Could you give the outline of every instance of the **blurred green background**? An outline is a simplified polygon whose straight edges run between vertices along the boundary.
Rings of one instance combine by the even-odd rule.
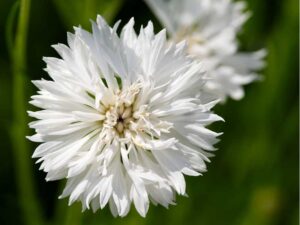
[[[23,138],[32,133],[27,127],[28,119],[24,111],[30,107],[27,103],[30,96],[36,91],[29,80],[47,78],[42,60],[42,56],[55,56],[55,52],[49,45],[57,43],[66,43],[66,31],[72,31],[72,26],[80,24],[90,30],[89,19],[95,19],[97,12],[101,14],[112,24],[117,20],[122,19],[122,25],[131,17],[135,17],[137,29],[150,19],[155,22],[157,32],[161,27],[143,1],[137,0],[64,0],[21,0],[20,2],[12,0],[0,0],[0,149],[0,225],[42,225],[63,224],[68,225],[125,224],[129,225],[158,224],[245,225],[299,225],[298,167],[299,159],[299,129],[299,91],[298,73],[299,59],[299,28],[298,24],[299,4],[297,0],[248,0],[248,7],[253,13],[240,36],[242,50],[256,50],[264,47],[268,48],[267,67],[263,72],[265,81],[255,83],[246,87],[246,97],[238,102],[229,100],[226,105],[217,107],[216,112],[225,118],[226,122],[214,125],[214,130],[223,131],[222,141],[218,145],[219,150],[209,165],[208,172],[202,177],[187,177],[187,192],[190,197],[177,197],[178,206],[171,206],[169,210],[160,207],[151,206],[146,219],[141,218],[134,209],[124,218],[113,218],[107,208],[94,214],[88,211],[82,214],[80,204],[76,204],[71,207],[67,207],[67,200],[56,200],[64,184],[59,182],[45,182],[43,173],[30,157],[36,146]]]

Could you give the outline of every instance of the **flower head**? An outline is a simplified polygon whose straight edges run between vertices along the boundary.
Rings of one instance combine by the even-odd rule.
[[[47,174],[46,180],[55,180],[67,178],[67,183],[61,197],[69,196],[69,204],[77,200],[81,201],[84,209],[91,207],[94,211],[109,204],[113,215],[125,216],[129,212],[131,201],[142,216],[146,215],[150,200],[155,204],[160,204],[166,207],[174,202],[176,192],[181,195],[185,194],[185,184],[184,175],[196,176],[206,170],[205,164],[214,149],[213,144],[217,142],[216,138],[219,134],[209,130],[204,126],[222,119],[210,111],[216,102],[208,102],[199,95],[199,88],[205,81],[200,63],[186,56],[184,43],[171,44],[166,41],[166,35],[164,30],[155,35],[151,21],[137,36],[133,28],[134,20],[130,20],[118,36],[117,31],[118,23],[111,29],[99,15],[96,23],[92,22],[93,32],[90,33],[80,28],[75,28],[75,34],[68,34],[68,46],[61,44],[53,46],[62,58],[43,58],[47,64],[46,70],[53,80],[41,80],[33,82],[40,90],[32,99],[31,103],[43,110],[28,113],[37,120],[29,124],[37,132],[29,139],[40,143],[32,157],[39,158],[38,162],[42,162],[41,167]]]
[[[204,89],[209,93],[217,96],[224,101],[228,96],[236,100],[240,99],[244,96],[243,85],[248,84],[257,79],[258,75],[254,71],[261,69],[264,65],[262,60],[266,54],[265,50],[261,50],[253,53],[244,53],[238,52],[237,34],[246,20],[248,19],[249,13],[245,12],[245,6],[244,2],[233,2],[230,0],[183,0],[145,0],[169,32],[171,39],[177,41],[185,39],[189,45],[188,52],[201,60],[204,64],[210,78],[210,80],[204,85]]]

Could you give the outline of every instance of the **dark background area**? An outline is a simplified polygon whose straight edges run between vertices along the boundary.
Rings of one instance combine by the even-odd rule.
[[[67,200],[57,200],[63,186],[63,182],[46,182],[44,173],[38,170],[39,165],[34,164],[34,160],[29,159],[36,145],[27,141],[30,151],[21,156],[28,157],[32,177],[23,177],[23,181],[33,182],[42,219],[35,223],[50,224],[67,224],[71,225],[82,224],[128,224],[162,224],[241,225],[299,225],[298,165],[299,159],[299,129],[299,83],[298,79],[299,69],[299,27],[298,23],[299,11],[299,3],[295,0],[248,0],[248,9],[252,11],[252,15],[240,35],[240,46],[242,50],[252,51],[264,48],[268,49],[267,66],[262,72],[265,80],[246,86],[246,98],[240,101],[229,100],[225,105],[218,106],[215,111],[224,118],[226,122],[213,125],[213,129],[224,132],[218,145],[219,150],[208,166],[208,172],[202,177],[186,177],[188,198],[177,196],[177,206],[171,206],[168,210],[160,206],[156,207],[151,205],[146,219],[141,218],[133,207],[128,217],[114,219],[107,207],[95,213],[88,211],[82,214],[80,203],[67,207]],[[123,26],[131,17],[135,17],[137,30],[150,19],[155,23],[156,32],[161,29],[160,25],[144,2],[139,0],[114,1],[96,0],[65,0],[32,0],[30,8],[26,60],[26,86],[24,99],[27,103],[31,95],[36,91],[30,80],[48,78],[43,70],[45,66],[42,56],[57,56],[50,45],[58,43],[66,43],[66,31],[72,31],[72,26],[81,24],[85,28],[90,30],[89,19],[95,19],[97,13],[103,14],[111,25],[121,18]],[[22,174],[18,165],[17,152],[14,147],[22,144],[15,137],[15,132],[12,128],[13,114],[13,92],[16,91],[13,84],[13,66],[8,43],[15,33],[18,15],[18,9],[14,0],[0,0],[0,207],[0,225],[29,225],[23,214],[24,203],[21,203],[19,191],[24,186],[18,177]],[[28,208],[36,200],[28,198],[26,202]],[[33,134],[31,130],[26,130],[27,135]],[[26,109],[32,108],[26,103]]]

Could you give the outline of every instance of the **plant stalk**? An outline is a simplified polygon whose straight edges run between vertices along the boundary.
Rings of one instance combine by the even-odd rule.
[[[28,130],[27,126],[28,120],[26,113],[27,104],[26,93],[26,47],[28,28],[30,5],[30,0],[20,0],[20,9],[15,38],[14,46],[11,53],[13,80],[13,121],[11,133],[12,146],[13,150],[17,188],[20,201],[21,212],[23,217],[22,220],[26,225],[38,225],[42,224],[42,217],[34,186],[30,151],[29,144],[25,137]]]

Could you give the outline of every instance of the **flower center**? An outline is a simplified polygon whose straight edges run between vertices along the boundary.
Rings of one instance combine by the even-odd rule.
[[[193,24],[193,25],[188,27],[184,27],[178,31],[177,32],[173,38],[173,41],[178,42],[183,41],[181,40],[186,40],[188,46],[187,49],[188,53],[192,54],[193,55],[196,53],[196,55],[200,53],[198,53],[193,50],[194,46],[205,44],[206,40],[197,32],[194,32],[198,29],[197,26],[198,26],[197,24]]]
[[[154,140],[159,139],[162,133],[169,133],[169,131],[173,126],[173,124],[169,122],[161,120],[153,114],[143,94],[145,94],[144,89],[142,90],[141,82],[137,82],[121,90],[114,92],[109,92],[104,94],[100,103],[100,109],[99,113],[102,115],[100,123],[103,128],[101,132],[101,139],[103,139],[105,143],[111,144],[113,139],[116,138],[120,141],[127,144],[130,143],[145,149],[149,149],[149,145],[144,141],[149,139]],[[148,85],[146,88],[150,88]]]
[[[126,129],[130,129],[130,125],[134,122],[136,122],[136,118],[133,117],[133,109],[135,102],[136,98],[140,91],[141,85],[140,83],[135,83],[130,86],[124,90],[121,90],[110,99],[112,99],[109,104],[109,106],[105,107],[105,118],[103,122],[104,127],[111,129],[121,136],[124,136],[124,133]]]
[[[105,116],[107,117],[106,118],[104,122],[104,126],[114,129],[120,134],[122,134],[124,130],[129,128],[130,122],[134,120],[132,116],[132,105],[126,106],[124,105],[126,104],[121,104],[117,106],[112,106],[107,110]]]

